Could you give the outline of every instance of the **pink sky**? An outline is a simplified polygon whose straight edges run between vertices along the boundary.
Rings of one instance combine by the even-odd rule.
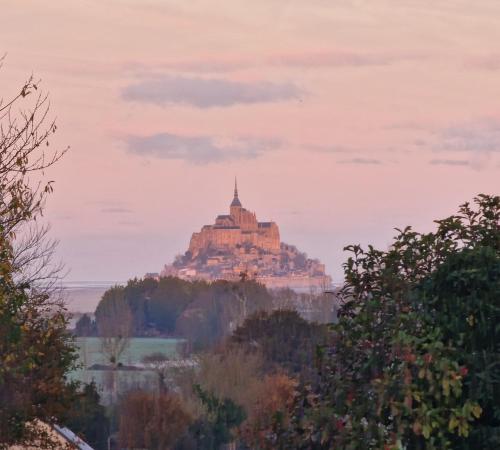
[[[457,205],[480,193],[500,193],[500,3],[496,0],[387,0],[365,1],[343,0],[203,0],[191,1],[143,0],[3,1],[0,16],[0,53],[8,53],[0,74],[1,96],[9,96],[32,71],[51,93],[52,111],[60,127],[53,144],[72,149],[50,174],[56,189],[48,203],[46,217],[60,242],[59,255],[70,270],[68,280],[123,280],[159,269],[187,248],[191,233],[226,211],[231,200],[233,177],[238,176],[241,201],[261,219],[278,222],[283,240],[324,261],[335,282],[341,280],[342,247],[351,243],[370,243],[386,248],[396,228],[410,224],[423,232],[431,229],[433,220],[455,212]]]

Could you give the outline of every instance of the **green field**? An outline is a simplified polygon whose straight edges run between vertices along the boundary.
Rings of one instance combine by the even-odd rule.
[[[154,352],[161,352],[173,357],[177,357],[177,352],[176,345],[183,340],[171,338],[131,338],[129,347],[125,351],[120,360],[123,365],[133,365],[141,362],[143,357]],[[100,339],[96,337],[89,337],[85,338],[77,338],[76,342],[79,349],[79,362],[87,368],[95,364],[105,364],[106,362],[101,352]]]
[[[96,383],[103,399],[106,404],[109,390],[111,371],[101,370],[88,370],[94,364],[107,364],[101,350],[101,346],[99,338],[93,337],[77,338],[76,341],[79,352],[78,362],[82,367],[70,374],[70,378],[87,383],[93,381]],[[171,338],[131,338],[129,347],[124,352],[119,361],[124,365],[136,365],[141,363],[143,357],[154,352],[160,352],[168,355],[173,358],[177,357],[177,344],[183,340]],[[156,389],[157,385],[157,379],[155,374],[149,370],[135,371],[117,370],[115,374],[119,392],[135,388],[150,389]]]

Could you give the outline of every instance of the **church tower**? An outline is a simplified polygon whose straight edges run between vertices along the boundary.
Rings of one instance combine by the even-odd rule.
[[[234,196],[230,206],[230,214],[233,218],[236,224],[237,222],[237,225],[240,221],[242,206],[238,196],[237,181],[235,176]]]

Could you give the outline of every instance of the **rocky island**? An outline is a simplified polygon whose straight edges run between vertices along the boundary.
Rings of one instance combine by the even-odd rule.
[[[255,279],[270,288],[287,287],[296,289],[313,288],[328,288],[332,280],[325,272],[325,266],[316,259],[307,258],[306,254],[301,252],[294,246],[281,242],[279,228],[275,222],[258,222],[255,213],[244,208],[239,198],[237,184],[235,179],[234,196],[227,214],[217,216],[214,224],[203,226],[200,232],[193,233],[188,249],[184,255],[178,256],[172,264],[166,265],[161,273],[162,276],[176,276],[183,279],[203,279],[210,281],[219,279],[236,280],[243,277]]]

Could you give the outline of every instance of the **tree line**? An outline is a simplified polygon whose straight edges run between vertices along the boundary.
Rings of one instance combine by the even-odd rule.
[[[189,341],[193,349],[197,350],[210,347],[232,331],[254,312],[278,309],[294,309],[303,305],[313,309],[323,322],[333,320],[333,305],[331,297],[323,293],[313,294],[299,294],[289,289],[269,290],[263,285],[253,280],[227,281],[221,280],[213,282],[185,280],[169,276],[158,279],[149,278],[129,280],[125,286],[115,286],[108,289],[103,295],[95,311],[95,320],[86,314],[82,315],[75,325],[75,335],[80,336],[132,336],[137,337],[168,336],[183,337]]]

